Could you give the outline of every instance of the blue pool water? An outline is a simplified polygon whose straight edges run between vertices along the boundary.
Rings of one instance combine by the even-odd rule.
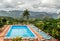
[[[28,38],[26,37],[30,38],[34,38],[35,36],[35,34],[26,26],[12,26],[9,30],[6,35],[6,38],[11,38],[19,36],[19,37]]]

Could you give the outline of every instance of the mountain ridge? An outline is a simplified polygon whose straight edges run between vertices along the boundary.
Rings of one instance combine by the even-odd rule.
[[[58,14],[57,13],[45,12],[35,12],[31,11],[29,12],[30,14],[30,18],[42,18],[46,16],[53,18],[57,18],[58,16]],[[21,18],[23,14],[23,11],[16,10],[10,11],[5,11],[1,10],[0,12],[0,16],[8,16],[16,18]]]

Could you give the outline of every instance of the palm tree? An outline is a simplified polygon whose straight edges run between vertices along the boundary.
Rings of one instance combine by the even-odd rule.
[[[28,20],[30,15],[28,10],[26,10],[28,9],[24,10],[23,14],[23,18],[26,18],[28,22]]]

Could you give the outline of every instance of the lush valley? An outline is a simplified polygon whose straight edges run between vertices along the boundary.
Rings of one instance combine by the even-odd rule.
[[[4,16],[6,17],[2,16],[0,18],[0,29],[3,25],[8,24],[12,24],[10,25],[17,24],[23,24],[21,25],[26,24],[33,24],[34,25],[48,34],[55,38],[60,40],[60,31],[59,33],[60,29],[60,18],[58,19],[56,19],[46,16],[43,18],[38,17],[40,18],[29,18],[30,14],[29,15],[29,10],[28,12],[27,10],[23,12],[22,18],[16,18],[8,17]]]

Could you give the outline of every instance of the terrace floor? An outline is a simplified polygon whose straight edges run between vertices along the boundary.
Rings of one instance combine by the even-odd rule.
[[[5,29],[1,31],[3,32],[0,32],[0,41],[4,41],[4,37],[11,25],[4,25],[3,29],[4,28]]]
[[[43,37],[40,35],[34,30],[32,28],[30,25],[26,25],[33,31],[31,32],[34,32],[39,40],[41,40]]]

